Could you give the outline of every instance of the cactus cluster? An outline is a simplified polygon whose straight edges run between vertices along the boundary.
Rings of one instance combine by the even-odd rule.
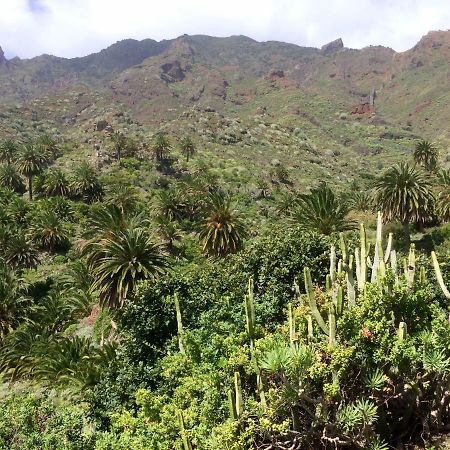
[[[332,346],[335,342],[336,336],[336,321],[345,308],[351,308],[356,304],[358,297],[364,293],[367,284],[380,283],[388,289],[394,284],[399,284],[402,276],[410,289],[414,284],[417,271],[415,247],[412,243],[410,247],[408,257],[403,259],[403,274],[399,273],[397,262],[397,254],[393,248],[393,234],[389,233],[385,248],[383,247],[382,218],[380,211],[377,217],[376,239],[373,258],[370,255],[370,245],[367,240],[366,231],[364,225],[360,224],[360,240],[359,247],[355,248],[354,253],[350,254],[344,235],[340,233],[340,242],[341,258],[337,261],[336,248],[332,245],[330,253],[330,271],[326,278],[325,292],[330,300],[328,304],[328,317],[324,318],[317,305],[317,295],[314,288],[309,267],[304,267],[304,279],[306,295],[311,315]],[[450,294],[443,281],[436,256],[432,251],[432,256],[437,278],[442,290],[448,299]],[[419,274],[419,282],[423,284],[426,280],[425,267],[420,267]],[[405,338],[406,330],[402,328],[399,332],[399,337]],[[312,333],[308,319],[308,334],[311,338]],[[388,274],[391,281],[387,284]]]

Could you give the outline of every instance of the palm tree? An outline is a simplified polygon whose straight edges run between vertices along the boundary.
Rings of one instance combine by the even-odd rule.
[[[413,155],[414,160],[416,164],[421,165],[428,171],[432,171],[436,170],[438,161],[438,151],[434,144],[430,142],[425,140],[420,140],[416,145]]]
[[[10,139],[5,139],[0,145],[0,162],[7,163],[5,164],[10,164],[14,161],[17,156],[19,152],[19,151],[18,147],[16,143]]]
[[[186,161],[189,162],[190,157],[194,155],[196,149],[194,144],[192,140],[189,136],[184,136],[186,137],[183,137],[180,143],[180,150],[182,154],[186,156]]]
[[[90,268],[94,278],[94,287],[99,290],[100,301],[101,305],[113,308],[121,308],[124,304],[130,293],[132,293],[138,280],[153,279],[162,274],[167,266],[165,258],[161,255],[159,247],[153,242],[147,229],[132,225],[120,230],[111,232],[106,236],[99,240],[95,237],[84,246],[84,253],[87,257],[87,263]]]
[[[28,179],[28,183],[29,199],[32,200],[33,196],[33,177],[43,172],[48,162],[47,156],[43,148],[31,143],[25,145],[21,152],[19,156],[18,163],[18,169],[20,173]]]
[[[57,158],[61,155],[57,142],[53,137],[48,134],[43,134],[45,135],[40,136],[37,141],[39,146],[43,148],[47,154],[47,158],[53,160]]]
[[[168,157],[171,147],[170,143],[166,135],[162,132],[159,132],[154,135],[153,143],[151,148],[155,158],[159,162],[160,162]]]
[[[65,245],[68,241],[68,233],[64,224],[54,212],[49,210],[45,210],[39,213],[31,225],[31,235],[34,242],[40,247],[46,250],[52,251]]]
[[[123,214],[128,214],[133,212],[136,208],[139,202],[140,198],[138,192],[134,187],[121,184],[112,188],[109,196],[106,200],[108,204],[112,204],[117,206]]]
[[[339,200],[332,191],[326,184],[322,184],[320,187],[313,189],[307,194],[301,194],[297,200],[298,204],[293,210],[291,214],[291,220],[295,223],[306,229],[313,231],[317,231],[322,234],[328,235],[334,232],[341,232],[355,228],[355,223],[347,219],[350,209],[347,204]]]
[[[47,197],[58,196],[65,197],[69,196],[70,192],[70,184],[65,173],[59,169],[52,169],[43,174],[42,182],[40,185],[40,189]]]
[[[214,257],[223,257],[231,253],[237,252],[242,246],[246,234],[246,230],[236,211],[231,208],[231,199],[222,193],[218,193],[210,194],[208,213],[207,217],[203,222],[199,235],[203,242],[203,250],[206,255]]]
[[[127,141],[127,140],[124,134],[118,131],[116,131],[111,135],[111,139],[113,143],[116,154],[117,160],[120,165],[121,154],[126,147]]]
[[[23,233],[17,233],[12,235],[7,243],[5,251],[5,261],[6,265],[14,269],[21,268],[35,268],[38,263],[38,254],[34,246],[26,237]]]
[[[73,180],[71,186],[73,193],[78,197],[89,203],[100,200],[103,195],[103,188],[93,167],[86,162],[82,162],[75,170]]]
[[[376,202],[382,213],[385,220],[398,220],[402,223],[405,241],[408,245],[410,241],[410,231],[409,227],[411,222],[423,222],[431,217],[434,204],[434,197],[429,179],[426,175],[417,169],[405,163],[402,163],[387,170],[375,183],[376,195]]]
[[[6,163],[8,164],[0,165],[0,186],[10,189],[18,193],[22,194],[27,190],[22,180],[21,176],[14,165],[10,163]]]

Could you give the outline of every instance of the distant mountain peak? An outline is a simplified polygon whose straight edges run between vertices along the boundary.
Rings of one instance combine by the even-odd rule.
[[[337,39],[332,41],[326,44],[321,47],[321,52],[324,54],[330,54],[339,51],[345,47],[341,38]]]
[[[4,53],[2,48],[0,45],[0,64],[6,64],[7,61],[4,55]]]

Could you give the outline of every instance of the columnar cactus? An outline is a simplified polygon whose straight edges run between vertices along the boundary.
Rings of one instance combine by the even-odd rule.
[[[437,280],[440,287],[442,291],[446,298],[450,299],[450,293],[445,284],[437,257],[434,251],[432,251],[431,254],[433,264]]]
[[[188,436],[186,432],[183,414],[181,410],[178,410],[178,417],[180,432],[183,444],[183,449],[186,450],[192,450],[192,446],[189,440]]]
[[[176,311],[177,326],[178,332],[178,338],[179,348],[180,352],[184,354],[185,352],[183,339],[184,331],[182,321],[182,317],[181,312],[178,295],[176,292],[174,295],[174,300]]]

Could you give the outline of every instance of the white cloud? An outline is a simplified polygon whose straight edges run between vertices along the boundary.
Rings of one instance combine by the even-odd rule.
[[[226,2],[214,0],[173,0],[169,1],[139,0],[0,0],[0,44],[9,56],[31,57],[44,53],[70,57],[84,55],[102,48],[118,40],[130,37],[135,38],[169,39],[184,34],[206,34],[220,36],[243,34],[258,40],[279,40],[307,46],[319,46],[338,37],[342,37],[346,46],[358,48],[372,44],[387,45],[400,52],[409,48],[431,29],[450,29],[450,15],[449,0],[230,0]]]

